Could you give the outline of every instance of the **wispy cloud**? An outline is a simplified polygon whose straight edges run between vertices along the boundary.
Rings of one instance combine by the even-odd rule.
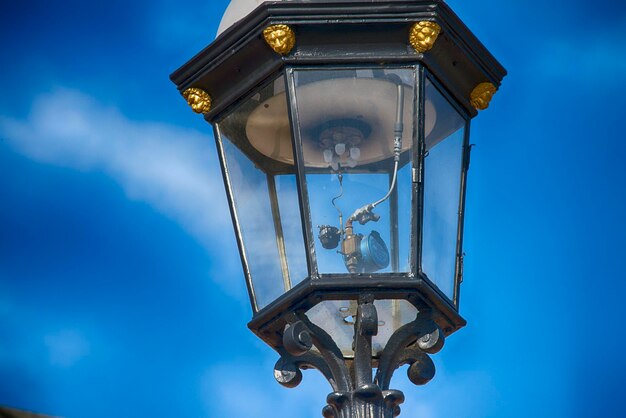
[[[34,100],[30,114],[24,119],[0,117],[0,137],[9,141],[16,150],[34,160],[83,171],[97,171],[105,173],[121,185],[130,199],[146,202],[162,214],[173,219],[208,249],[215,253],[224,252],[224,257],[215,257],[216,268],[239,272],[238,257],[233,256],[235,249],[213,241],[213,237],[223,235],[224,229],[230,222],[218,162],[215,154],[212,136],[195,131],[161,123],[130,120],[114,108],[104,106],[93,98],[73,90],[60,89],[52,93],[42,95]],[[234,281],[224,279],[222,283],[232,294]],[[228,275],[216,274],[216,280]],[[240,286],[236,286],[239,294]]]
[[[122,185],[128,196],[132,199],[145,201],[161,212],[177,220],[191,233],[204,243],[216,224],[222,227],[229,218],[224,200],[224,193],[216,159],[211,151],[213,138],[198,132],[160,123],[131,121],[115,109],[104,107],[93,99],[76,91],[60,90],[54,93],[42,96],[35,100],[31,113],[25,121],[0,117],[0,134],[9,140],[17,150],[37,161],[83,170],[98,170],[106,173]]]

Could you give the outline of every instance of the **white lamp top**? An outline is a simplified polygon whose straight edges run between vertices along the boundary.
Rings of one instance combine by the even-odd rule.
[[[246,16],[266,0],[231,0],[223,16],[219,26],[217,34],[219,36],[224,31],[238,21],[242,19]],[[289,1],[287,0],[273,0],[276,1]]]

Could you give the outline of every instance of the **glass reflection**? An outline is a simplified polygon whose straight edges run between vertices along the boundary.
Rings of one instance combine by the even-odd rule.
[[[409,250],[410,210],[399,212],[398,207],[410,208],[411,194],[411,151],[413,127],[415,72],[413,68],[388,70],[369,69],[333,70],[299,70],[294,72],[295,92],[293,100],[296,105],[295,125],[301,142],[311,220],[316,234],[315,249],[318,272],[323,273],[375,273],[409,271]]]
[[[251,137],[259,130],[268,135],[289,135],[289,127],[283,77],[262,88],[243,103],[218,124],[224,159],[225,171],[227,175],[245,260],[257,309],[261,309],[300,282],[308,275],[304,245],[297,187],[294,167],[266,156],[253,147]]]
[[[354,338],[354,329],[357,312],[357,302],[353,300],[344,300],[340,301],[323,301],[308,310],[306,314],[312,323],[323,329],[333,338],[345,358],[354,358],[354,352],[352,346]],[[404,325],[416,319],[418,311],[412,304],[405,300],[393,300],[375,300],[374,304],[378,314],[378,333],[372,339],[372,357],[379,357],[387,344],[392,334]]]
[[[438,121],[442,121],[430,135],[426,137],[427,153],[424,159],[425,170],[424,179],[424,203],[422,253],[422,271],[449,299],[453,300],[457,257],[458,217],[464,140],[465,134],[465,121],[432,83],[426,82],[426,98],[433,106],[425,108],[426,118],[432,111],[436,112]]]

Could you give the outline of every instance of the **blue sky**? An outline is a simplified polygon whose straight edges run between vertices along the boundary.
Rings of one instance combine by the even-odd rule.
[[[251,316],[209,126],[188,109],[167,76],[212,40],[227,1],[69,1],[1,2],[0,7],[0,385],[0,404],[70,417],[204,416],[263,417],[319,416],[329,387],[315,372],[307,372],[299,389],[286,390],[273,381],[272,368],[278,356],[248,331],[245,325]],[[624,326],[626,177],[624,119],[626,100],[626,8],[619,1],[553,1],[534,6],[525,1],[457,0],[448,3],[510,72],[489,108],[472,121],[473,150],[468,189],[465,250],[467,254],[461,310],[469,325],[447,340],[445,349],[434,357],[438,376],[426,387],[412,387],[400,371],[392,383],[407,396],[401,417],[621,417],[622,377],[626,371]]]

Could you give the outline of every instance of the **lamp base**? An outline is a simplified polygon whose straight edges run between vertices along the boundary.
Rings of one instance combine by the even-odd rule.
[[[404,401],[404,396],[402,392],[397,390],[388,390],[382,391],[376,384],[369,384],[357,389],[352,392],[334,392],[328,395],[327,399],[328,405],[322,409],[322,415],[326,418],[351,418],[356,417],[379,418],[392,418],[400,415],[400,409],[399,405]]]
[[[283,333],[283,344],[278,350],[281,356],[276,364],[274,372],[277,381],[287,387],[295,387],[302,381],[301,369],[316,368],[326,377],[334,390],[327,398],[328,405],[324,407],[322,413],[325,418],[392,418],[400,414],[400,404],[405,400],[402,392],[389,389],[390,380],[395,370],[405,364],[409,364],[408,377],[415,385],[422,385],[428,382],[434,377],[435,367],[428,354],[434,354],[442,348],[444,343],[443,333],[432,319],[429,311],[419,311],[415,320],[401,327],[391,336],[378,361],[376,374],[373,378],[372,338],[378,331],[378,318],[373,295],[367,294],[359,297],[355,324],[354,343],[354,359],[345,359],[340,350],[328,333],[308,320],[303,313],[295,312],[288,315],[288,324]]]

